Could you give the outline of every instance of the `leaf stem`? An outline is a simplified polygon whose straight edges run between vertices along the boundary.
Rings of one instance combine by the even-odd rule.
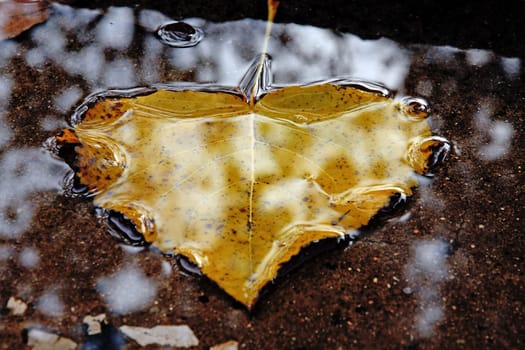
[[[256,96],[258,95],[258,91],[260,87],[260,83],[263,66],[264,66],[265,56],[267,52],[272,27],[279,4],[279,0],[268,0],[268,14],[266,28],[263,45],[257,70],[255,82],[253,86],[251,91],[249,104],[252,106],[256,103]]]

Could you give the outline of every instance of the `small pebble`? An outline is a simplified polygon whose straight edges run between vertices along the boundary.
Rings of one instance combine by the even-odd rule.
[[[93,335],[98,334],[102,332],[102,323],[106,323],[106,314],[103,313],[95,316],[91,316],[89,315],[85,317],[84,316],[83,323],[88,326],[87,333],[89,335]]]
[[[40,329],[34,328],[28,330],[27,337],[27,345],[36,350],[47,350],[51,349],[56,350],[73,350],[77,348],[77,343],[70,339],[60,336],[57,334]]]
[[[238,348],[238,342],[233,340],[232,340],[225,342],[211,347],[210,350],[237,350]]]
[[[17,299],[16,299],[12,296],[11,296],[8,301],[6,307],[10,310],[11,314],[16,316],[23,315],[27,309],[28,305],[21,300]]]
[[[157,344],[162,346],[187,347],[197,346],[200,343],[188,325],[161,325],[150,328],[138,327],[123,325],[118,329],[128,337],[137,342],[140,346],[144,346],[153,344]]]

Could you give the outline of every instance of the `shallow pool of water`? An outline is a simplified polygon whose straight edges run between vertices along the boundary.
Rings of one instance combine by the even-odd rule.
[[[388,347],[433,348],[441,346],[476,348],[518,348],[524,344],[525,308],[522,297],[524,292],[523,175],[524,92],[522,58],[501,56],[488,50],[397,43],[391,39],[366,40],[351,34],[306,25],[275,23],[268,47],[276,84],[298,84],[338,77],[349,77],[380,82],[401,95],[421,96],[430,101],[433,131],[448,138],[453,144],[452,154],[431,180],[422,179],[420,187],[401,212],[378,221],[364,231],[362,237],[348,249],[336,249],[312,259],[268,288],[251,315],[206,278],[190,276],[156,251],[124,246],[111,239],[102,223],[98,222],[89,201],[64,195],[62,188],[68,166],[52,157],[42,146],[45,140],[67,125],[69,115],[87,94],[102,90],[174,82],[208,82],[235,86],[262,45],[266,22],[252,19],[219,22],[187,17],[184,22],[202,30],[203,38],[196,46],[180,48],[164,45],[155,33],[157,26],[173,20],[161,11],[121,7],[85,9],[53,4],[50,19],[15,39],[0,41],[0,308],[0,342],[4,348],[22,347],[24,329],[44,327],[82,344],[91,341],[82,325],[84,317],[105,313],[111,326],[189,325],[199,340],[199,349],[232,340],[247,348],[309,348]],[[19,316],[7,304],[11,296],[28,306]]]

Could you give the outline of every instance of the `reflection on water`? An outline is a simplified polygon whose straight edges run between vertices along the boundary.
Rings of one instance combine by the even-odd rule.
[[[54,99],[54,107],[59,111],[65,113],[69,112],[72,108],[81,98],[83,94],[81,89],[77,86],[73,86],[67,88],[58,94]]]
[[[507,154],[510,149],[514,130],[512,124],[509,122],[497,120],[490,120],[493,113],[493,108],[490,103],[482,103],[475,116],[473,121],[478,132],[481,140],[486,139],[488,141],[480,143],[478,150],[478,155],[481,159],[489,161],[500,159]]]
[[[36,305],[39,311],[45,315],[49,317],[60,317],[64,312],[64,305],[58,293],[54,288],[50,288],[50,289],[44,292],[40,297]]]
[[[60,195],[67,166],[53,158],[39,147],[52,130],[62,128],[71,109],[88,93],[113,87],[126,87],[181,80],[236,85],[252,59],[259,53],[263,40],[265,22],[248,19],[224,23],[212,23],[196,18],[183,20],[204,32],[204,39],[195,47],[173,48],[161,43],[154,32],[158,26],[173,20],[159,12],[150,10],[135,11],[129,8],[111,7],[107,11],[79,9],[53,4],[53,13],[47,22],[31,30],[20,40],[0,41],[0,200],[0,272],[16,272],[20,268],[35,271],[49,258],[36,241],[25,247],[18,247],[25,233],[40,230],[33,220],[37,209],[36,195],[45,191]],[[439,92],[453,97],[460,92],[461,80],[453,74],[458,71],[469,73],[491,65],[500,67],[502,74],[495,79],[510,84],[522,75],[522,63],[519,58],[501,57],[484,50],[462,50],[448,46],[406,48],[388,39],[364,40],[350,34],[335,33],[331,30],[293,24],[275,24],[269,46],[269,53],[273,58],[274,81],[278,84],[299,83],[344,76],[380,82],[392,89],[403,92],[410,83],[414,90],[431,101]],[[415,242],[405,273],[408,284],[406,291],[416,298],[419,306],[414,327],[422,338],[435,333],[437,323],[444,320],[444,306],[441,299],[441,290],[448,278],[447,245],[440,240],[428,241]],[[457,149],[472,150],[474,159],[464,164],[466,178],[478,181],[469,170],[473,163],[488,164],[512,154],[517,131],[513,120],[503,120],[497,112],[502,101],[489,90],[480,92],[467,102],[476,109],[460,118],[468,121],[473,134],[467,139],[453,139]],[[117,313],[132,313],[149,307],[157,294],[157,284],[136,265],[126,266],[116,273],[93,277],[98,283],[96,288],[109,307]],[[65,290],[55,284],[36,289],[29,278],[6,287],[36,301],[39,312],[52,318],[67,314],[71,308],[60,295]],[[433,196],[430,184],[423,184],[419,190],[419,204],[433,212],[446,210],[447,201]],[[430,70],[448,68],[438,82],[433,75],[419,77],[413,82],[407,82],[411,67],[418,64]],[[448,116],[434,114],[432,128],[442,135],[444,121]],[[28,89],[32,89],[33,99],[45,101],[39,105],[20,98]],[[396,221],[400,224],[416,219],[408,212]],[[173,271],[168,262],[162,264],[162,272],[167,276]],[[194,304],[188,303],[184,306],[191,310]],[[14,263],[17,269],[9,270]]]
[[[24,247],[20,253],[18,259],[19,257],[19,261],[20,265],[26,268],[30,269],[35,268],[38,264],[40,260],[39,252],[38,249],[31,247]]]
[[[503,68],[508,78],[513,79],[517,79],[519,76],[521,68],[521,60],[518,58],[512,57],[514,58],[505,57],[501,57],[503,58],[500,58],[502,68]]]
[[[6,260],[12,256],[13,252],[13,248],[10,247],[6,245],[0,245],[0,261],[2,261]]]
[[[415,317],[415,328],[419,337],[430,337],[433,333],[435,324],[443,318],[444,314],[440,290],[442,284],[447,280],[449,272],[448,267],[446,262],[448,247],[446,243],[442,241],[431,241],[418,241],[413,244],[412,255],[410,261],[405,267],[405,274],[408,285],[404,290],[408,294],[415,293],[418,299],[418,312]]]
[[[3,152],[0,157],[0,177],[2,180],[0,183],[0,237],[5,238],[16,238],[30,227],[30,222],[35,208],[32,202],[32,196],[37,192],[53,190],[56,191],[62,191],[61,179],[56,176],[60,174],[65,175],[67,170],[62,163],[57,160],[51,158],[48,153],[42,149],[36,148],[23,148],[19,149],[10,149]]]
[[[409,54],[394,42],[384,39],[373,41],[362,40],[350,34],[336,35],[330,30],[292,24],[274,24],[268,50],[273,59],[272,70],[275,76],[275,84],[301,83],[335,77],[347,76],[381,82],[391,89],[401,89],[410,63]],[[190,50],[166,52],[170,61],[177,69],[193,69],[202,65],[194,75],[197,82],[216,81],[229,85],[236,85],[240,76],[253,57],[259,52],[263,38],[265,23],[261,21],[244,20],[219,24],[210,23],[202,25],[207,38]]]
[[[123,50],[129,47],[132,42],[135,27],[135,23],[133,11],[131,8],[121,7],[110,7],[97,25],[95,30],[96,40],[95,40],[101,48],[112,48],[118,50]]]
[[[3,147],[10,139],[12,134],[10,129],[6,123],[5,116],[7,108],[11,93],[13,83],[12,78],[8,75],[0,75],[0,147]],[[4,61],[1,58],[0,61]]]
[[[195,46],[201,41],[203,37],[203,33],[201,29],[190,25],[183,22],[170,22],[160,26],[156,32],[159,39],[162,43],[172,47],[190,47]]]
[[[466,50],[465,54],[466,62],[471,65],[476,66],[481,66],[485,65],[489,63],[495,58],[495,54],[493,52],[485,50],[475,49],[468,49],[470,50]]]
[[[130,8],[111,7],[99,21],[100,11],[90,10],[74,10],[64,6],[55,5],[55,14],[43,25],[33,30],[31,37],[35,45],[25,55],[26,62],[30,67],[39,68],[50,61],[65,69],[70,75],[81,75],[93,90],[109,87],[127,87],[139,84],[158,82],[158,70],[168,62],[172,65],[165,68],[180,71],[188,70],[193,73],[193,80],[200,82],[216,82],[227,85],[236,85],[251,60],[261,49],[266,22],[247,19],[229,23],[211,23],[189,18],[186,22],[205,32],[205,39],[193,48],[178,49],[162,45],[154,34],[147,34],[142,43],[144,55],[135,62],[124,54],[132,45],[135,32],[134,15]],[[292,24],[275,24],[270,41],[269,53],[274,55],[274,71],[277,83],[298,83],[342,76],[350,76],[371,81],[379,81],[393,89],[401,89],[410,63],[410,53],[394,42],[386,39],[374,40],[362,40],[351,34],[336,35],[330,30]],[[153,23],[161,19],[164,23],[168,18],[154,11],[146,10],[139,13],[140,23],[145,27],[154,27]]]
[[[140,268],[133,266],[128,266],[110,276],[99,278],[97,285],[97,289],[104,298],[110,309],[114,312],[121,314],[126,314],[143,310],[151,305],[156,296],[157,292],[156,284],[154,280],[147,277]]]

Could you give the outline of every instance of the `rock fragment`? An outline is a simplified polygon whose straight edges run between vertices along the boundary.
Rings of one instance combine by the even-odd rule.
[[[229,341],[219,344],[216,345],[211,347],[210,350],[238,350],[238,342],[233,340],[229,340]]]
[[[138,343],[140,346],[144,346],[152,344],[156,344],[164,346],[171,346],[184,348],[189,347],[196,346],[200,343],[188,325],[161,325],[151,328],[127,326],[125,325],[119,328],[121,332]]]
[[[72,340],[46,330],[34,328],[27,329],[27,345],[31,347],[34,350],[73,350],[77,348],[77,343]]]
[[[27,309],[27,307],[28,307],[26,303],[19,299],[17,299],[12,296],[11,296],[8,301],[6,305],[7,309],[9,309],[11,314],[17,316],[23,315]]]
[[[106,314],[103,313],[95,316],[91,316],[89,315],[84,317],[83,322],[87,327],[87,335],[91,335],[100,334],[102,331],[102,324],[107,324],[106,318]]]

